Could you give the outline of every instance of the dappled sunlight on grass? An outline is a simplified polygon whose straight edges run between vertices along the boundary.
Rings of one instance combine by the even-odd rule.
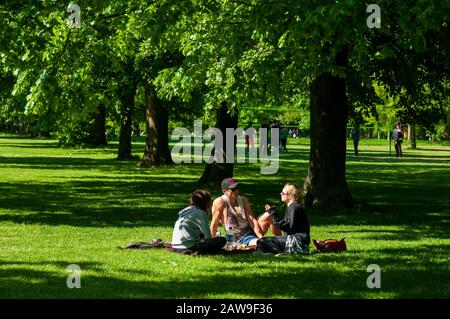
[[[115,247],[159,237],[169,242],[178,211],[187,205],[189,196],[198,186],[197,181],[203,172],[204,164],[186,164],[155,168],[138,168],[135,160],[115,161],[117,142],[112,142],[104,149],[62,149],[53,141],[1,136],[0,141],[0,286],[0,297],[7,298],[300,298],[440,298],[450,296],[449,278],[450,228],[450,166],[446,160],[450,158],[450,147],[420,146],[419,150],[404,150],[404,159],[389,158],[389,145],[361,145],[361,157],[352,156],[352,146],[348,144],[347,179],[350,189],[357,202],[356,208],[350,212],[330,211],[323,215],[310,215],[311,237],[315,239],[346,238],[348,252],[339,254],[322,254],[311,251],[310,255],[276,257],[272,255],[186,256],[168,252],[163,249],[141,250],[121,250]],[[240,182],[239,193],[249,198],[255,215],[262,213],[265,202],[281,205],[279,193],[286,182],[296,182],[301,185],[308,172],[309,148],[307,138],[288,142],[289,153],[280,153],[280,168],[275,175],[260,175],[260,164],[236,164],[234,177]],[[67,273],[66,266],[77,263],[82,270],[82,289],[66,289]],[[379,264],[382,272],[382,289],[368,289],[366,285],[369,264]],[[215,197],[222,194],[218,186],[206,186]],[[143,141],[134,144],[135,156],[143,149]]]

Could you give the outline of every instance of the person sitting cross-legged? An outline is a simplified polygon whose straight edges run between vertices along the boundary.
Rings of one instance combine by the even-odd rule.
[[[172,237],[172,251],[183,253],[197,253],[204,254],[220,252],[222,247],[226,244],[226,239],[223,237],[219,237],[211,238],[209,225],[208,224],[208,213],[211,208],[211,196],[208,191],[199,189],[192,194],[190,201],[190,205],[179,212],[179,217],[175,224]]]
[[[260,238],[257,242],[257,251],[262,252],[279,253],[283,253],[287,250],[289,251],[291,247],[286,247],[294,243],[298,248],[298,252],[306,253],[309,252],[310,236],[310,225],[308,219],[304,210],[300,203],[300,188],[294,184],[287,183],[280,194],[281,195],[281,199],[287,206],[286,212],[284,218],[279,218],[275,208],[269,205],[265,206],[267,212],[274,220],[273,225],[286,233],[287,236],[277,236]]]
[[[211,235],[216,236],[219,222],[228,230],[233,229],[233,241],[245,245],[255,247],[257,239],[262,237],[270,229],[277,234],[282,232],[273,227],[272,217],[267,213],[265,213],[257,219],[253,214],[251,206],[247,198],[239,195],[238,188],[239,183],[235,182],[234,178],[226,178],[221,182],[221,187],[224,194],[214,200],[212,210]]]

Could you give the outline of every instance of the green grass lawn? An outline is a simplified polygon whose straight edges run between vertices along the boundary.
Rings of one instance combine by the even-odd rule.
[[[450,147],[420,143],[417,150],[409,150],[404,144],[404,159],[390,158],[388,141],[361,143],[359,157],[352,156],[352,143],[348,141],[347,176],[350,190],[358,202],[358,208],[349,213],[333,211],[321,216],[310,215],[311,237],[317,239],[346,237],[348,252],[340,254],[317,254],[311,249],[310,255],[281,257],[262,255],[202,256],[196,257],[180,255],[162,250],[122,250],[115,248],[131,241],[144,241],[157,236],[169,242],[178,211],[185,206],[203,169],[204,164],[178,165],[171,167],[139,169],[135,166],[136,160],[120,162],[115,160],[117,142],[103,149],[61,149],[54,140],[30,139],[0,135],[0,298],[446,298],[450,297],[449,253],[450,247]],[[278,195],[285,181],[302,183],[307,173],[309,150],[307,142],[289,140],[289,152],[281,155],[279,172],[273,175],[260,175],[259,164],[236,164],[234,177],[242,183],[240,193],[249,196],[256,214],[260,214],[266,201],[281,204]],[[65,284],[70,273],[65,269],[72,263],[81,267],[81,289],[68,289]],[[381,269],[381,288],[369,289],[366,284],[369,264],[378,264]],[[144,144],[140,141],[134,143],[134,155],[142,155]],[[210,188],[214,196],[219,195],[219,189]]]

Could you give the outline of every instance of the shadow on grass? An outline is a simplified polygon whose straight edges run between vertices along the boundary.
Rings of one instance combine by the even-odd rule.
[[[12,165],[16,167],[32,169],[48,169],[52,170],[63,169],[73,169],[77,170],[90,169],[97,169],[106,168],[109,170],[116,168],[125,168],[129,169],[130,165],[136,164],[137,160],[120,161],[113,159],[96,159],[85,157],[12,157],[0,157],[0,165]]]
[[[181,182],[176,178],[166,178],[162,180],[132,181],[115,179],[106,182],[98,181],[72,181],[65,183],[52,184],[18,183],[0,183],[0,208],[5,209],[0,215],[0,221],[7,221],[16,223],[58,225],[67,225],[92,227],[105,226],[127,227],[142,226],[172,226],[177,217],[177,212],[188,204],[188,195],[185,190],[194,188],[194,183],[189,181]],[[166,203],[179,203],[178,207],[168,207]]]
[[[415,241],[428,238],[441,239],[450,239],[450,234],[448,230],[450,227],[450,222],[443,223],[442,222],[431,225],[411,226],[403,225],[400,230],[391,230],[382,229],[378,230],[366,229],[357,229],[359,230],[342,228],[335,230],[328,230],[327,233],[334,238],[344,235],[347,239],[348,244],[351,245],[352,243],[361,239],[366,240],[399,241]]]
[[[36,149],[34,148],[45,149],[52,149],[59,148],[59,146],[55,143],[21,143],[23,144],[15,143],[2,143],[0,146],[2,147],[25,148],[31,148]]]
[[[168,277],[163,279],[151,269],[146,270],[129,267],[119,270],[124,273],[136,275],[136,279],[126,279],[111,275],[106,272],[81,276],[81,289],[67,289],[66,284],[67,277],[50,271],[38,271],[31,268],[37,264],[22,262],[10,262],[7,268],[0,268],[0,276],[3,288],[0,292],[1,298],[186,298],[203,298],[226,295],[256,298],[273,298],[279,296],[294,298],[375,298],[379,297],[412,298],[448,298],[450,294],[448,264],[444,262],[432,262],[433,258],[446,256],[449,252],[449,246],[428,246],[424,248],[396,248],[364,253],[322,254],[315,254],[282,258],[272,257],[240,256],[201,257],[181,256],[187,260],[194,258],[206,261],[212,257],[223,262],[222,266],[211,268],[210,272],[198,273],[193,276],[180,276],[175,279]],[[369,289],[366,284],[369,274],[366,267],[371,264],[378,264],[381,269],[381,289]],[[99,267],[107,270],[107,266],[94,263],[79,263],[81,269],[98,271]],[[53,265],[65,267],[70,263],[43,261],[37,265]]]
[[[403,157],[399,158],[395,158],[395,149],[390,157],[389,151],[371,150],[367,150],[363,149],[359,151],[359,156],[353,155],[351,150],[347,149],[347,160],[356,161],[376,162],[405,163],[428,163],[445,162],[450,159],[450,150],[440,149],[441,153],[447,151],[449,154],[440,155],[442,154],[436,155],[421,154],[416,152],[418,150],[409,150],[403,151]],[[424,151],[429,151],[427,150],[421,150]]]
[[[37,262],[29,261],[25,262],[19,261],[8,261],[0,260],[0,267],[10,267],[14,265],[21,267],[26,266],[54,266],[56,267],[65,268],[71,264],[76,264],[85,270],[89,270],[102,271],[101,264],[96,262],[73,262],[69,263],[65,261],[41,261]]]
[[[61,176],[62,183],[0,183],[0,208],[14,211],[0,214],[0,220],[31,223],[82,225],[102,225],[127,226],[131,223],[172,226],[176,218],[177,209],[184,207],[191,192],[197,188],[196,179],[185,179],[186,175],[200,177],[204,165],[176,165],[171,167],[142,169],[136,168],[134,160],[121,162],[111,159],[95,159],[87,157],[0,157],[0,165],[31,169],[68,170],[80,170],[84,172],[91,170],[100,170],[117,176],[103,176],[90,175],[69,177]],[[333,212],[325,216],[311,216],[311,226],[331,224],[350,225],[372,224],[377,225],[411,224],[429,223],[434,224],[448,219],[450,203],[450,185],[448,181],[448,169],[442,165],[421,165],[419,160],[410,159],[414,163],[407,163],[402,160],[389,167],[384,160],[375,159],[370,165],[352,160],[347,167],[347,176],[352,194],[359,203],[358,213],[348,214]],[[276,204],[284,212],[279,194],[285,182],[296,182],[301,186],[308,170],[309,149],[292,147],[289,152],[281,154],[279,172],[272,176],[261,176],[257,165],[250,166],[242,164],[235,165],[241,177],[240,193],[247,196],[252,204],[255,215],[261,214],[265,203]],[[215,186],[208,186],[214,197],[220,195],[220,190]],[[115,150],[94,150],[86,149],[86,153]],[[23,217],[16,210],[27,212]],[[167,208],[167,204],[172,204],[173,209]],[[439,211],[441,215],[429,215]],[[251,168],[257,173],[251,175]]]
[[[428,146],[430,147],[420,147],[413,149],[409,147],[408,150],[417,151],[436,151],[443,152],[445,151],[450,152],[450,148],[448,147],[432,146]]]

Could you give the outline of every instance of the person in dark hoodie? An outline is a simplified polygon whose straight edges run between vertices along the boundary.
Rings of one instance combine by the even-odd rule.
[[[192,194],[190,201],[190,205],[179,212],[179,216],[175,224],[172,237],[172,251],[183,253],[187,252],[205,254],[219,252],[220,250],[226,243],[225,237],[219,237],[211,238],[210,229],[208,222],[208,212],[210,211],[212,204],[211,196],[209,192],[205,190],[199,189]]]

